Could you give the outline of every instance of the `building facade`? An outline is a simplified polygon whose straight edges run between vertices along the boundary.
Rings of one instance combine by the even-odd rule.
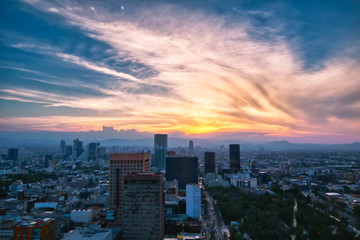
[[[65,144],[66,144],[64,140],[61,140],[60,143],[60,151],[63,155],[65,152]]]
[[[8,156],[7,156],[9,160],[13,160],[16,161],[18,160],[19,150],[20,149],[14,148],[10,148],[12,149],[8,149]]]
[[[190,184],[192,183],[197,184],[198,182],[198,158],[196,157],[185,157],[175,156],[173,157],[167,157],[166,160],[166,180],[169,181],[176,179],[178,180],[178,183],[179,189],[184,189],[186,188],[186,184]]]
[[[159,169],[165,169],[166,158],[167,150],[167,134],[155,134],[154,137],[154,161],[153,165]]]
[[[240,168],[240,145],[238,144],[230,144],[229,146],[229,150],[230,168],[230,173],[234,174],[235,173],[239,172]]]
[[[47,218],[43,219],[37,219],[31,222],[24,222],[17,226],[16,225],[14,236],[14,240],[55,240],[56,234],[56,220],[51,218]]]
[[[191,141],[189,141],[189,156],[194,156],[195,152],[194,147],[194,143],[191,139]]]
[[[138,172],[145,173],[150,171],[150,153],[114,153],[110,154],[109,185],[108,208],[107,218],[110,227],[121,227],[122,223],[123,207],[122,209],[123,201],[123,179],[125,175]]]
[[[68,157],[72,156],[72,146],[70,145],[66,145],[65,148],[65,153],[64,158],[68,158]]]
[[[89,143],[88,148],[88,159],[86,160],[91,161],[96,161],[97,159],[97,147],[101,144],[97,143],[91,142],[93,143]]]
[[[201,188],[196,184],[189,184],[187,185],[186,186],[186,215],[192,218],[196,219],[200,219],[201,217]]]
[[[73,159],[76,159],[77,158],[82,154],[83,150],[83,142],[78,139],[74,139],[73,142],[73,149],[72,147],[73,153]]]
[[[84,223],[91,222],[93,219],[93,214],[94,216],[93,210],[89,209],[87,210],[72,210],[71,213],[71,221],[75,222],[76,223]]]
[[[164,207],[165,203],[164,188],[164,181],[165,173],[138,173],[125,176],[124,179],[124,189],[123,193],[124,197],[123,210],[124,210],[123,219],[123,238],[129,240],[141,240],[145,239],[150,240],[154,240],[163,239],[164,235]]]
[[[248,177],[244,178],[239,178],[235,177],[230,179],[231,185],[240,188],[244,187],[245,188],[256,188],[257,186],[257,178],[252,178]]]
[[[208,173],[215,173],[215,152],[205,152],[204,156],[205,168],[205,174]]]

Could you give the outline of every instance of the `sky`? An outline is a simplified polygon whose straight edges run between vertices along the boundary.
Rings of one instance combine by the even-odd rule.
[[[350,143],[360,140],[360,4],[358,0],[349,1],[268,1],[246,0],[226,1],[218,0],[200,1],[117,0],[101,1],[1,0],[0,5],[0,131],[78,131],[101,130],[103,125],[125,130],[135,129],[140,132],[183,134],[202,137],[258,139],[284,139],[296,142],[332,143]]]

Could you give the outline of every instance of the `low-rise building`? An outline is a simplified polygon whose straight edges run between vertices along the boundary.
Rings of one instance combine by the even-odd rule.
[[[90,209],[86,210],[72,210],[71,213],[71,221],[72,221],[76,223],[84,223],[91,222],[93,219],[93,211]]]
[[[87,227],[82,228],[78,228],[65,235],[62,239],[63,240],[112,240],[112,231],[108,229],[103,229],[99,227],[101,226],[96,225],[94,226]]]

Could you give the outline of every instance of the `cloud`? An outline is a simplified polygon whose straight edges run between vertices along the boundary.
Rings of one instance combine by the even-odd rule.
[[[113,77],[119,81],[104,81],[104,85],[97,90],[107,95],[101,98],[73,98],[58,95],[59,100],[50,106],[70,106],[100,110],[126,110],[131,117],[123,119],[112,125],[120,124],[143,131],[181,131],[187,133],[221,132],[240,131],[294,136],[316,133],[348,134],[354,136],[359,136],[358,124],[360,117],[356,112],[360,108],[356,89],[360,89],[358,61],[350,58],[329,58],[317,70],[305,68],[307,62],[299,53],[298,47],[281,34],[283,25],[255,24],[246,17],[255,16],[258,21],[282,22],[274,15],[274,11],[251,10],[244,14],[244,10],[232,10],[237,18],[174,4],[159,2],[151,4],[143,3],[135,8],[130,4],[123,9],[115,12],[99,4],[94,4],[89,8],[75,2],[63,2],[51,3],[44,1],[28,2],[33,6],[45,12],[54,7],[66,23],[81,29],[82,33],[109,46],[112,64],[92,60],[88,57],[72,54],[59,49],[53,54],[64,62],[71,63],[86,69]],[[130,62],[139,63],[147,69],[151,69],[152,73],[141,77],[131,70],[131,63],[121,71],[114,66],[125,59]],[[98,119],[93,119],[91,127],[105,124]],[[111,119],[109,124],[117,120]]]
[[[50,12],[59,13],[59,10],[55,8],[48,8],[49,13]]]
[[[105,74],[121,78],[140,83],[143,83],[143,81],[129,74],[116,71],[100,65],[103,65],[101,64],[95,64],[85,60],[77,56],[61,53],[57,53],[56,56],[60,57],[62,60],[70,62],[95,71]]]

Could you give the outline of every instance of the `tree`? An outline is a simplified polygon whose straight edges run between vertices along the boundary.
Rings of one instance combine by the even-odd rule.
[[[355,206],[353,212],[354,210],[354,215],[360,225],[360,205],[356,205],[358,206]]]

